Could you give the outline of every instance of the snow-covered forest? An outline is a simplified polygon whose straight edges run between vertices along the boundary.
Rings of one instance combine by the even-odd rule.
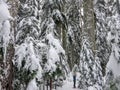
[[[120,0],[0,0],[0,90],[68,90],[120,90]],[[76,83],[74,83],[73,75],[76,67]],[[73,85],[76,84],[76,87]]]

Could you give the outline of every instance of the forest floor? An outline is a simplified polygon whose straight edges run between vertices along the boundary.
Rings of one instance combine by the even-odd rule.
[[[65,81],[64,80],[63,86],[58,88],[57,90],[80,90],[78,87],[78,79],[76,83],[76,88],[73,88],[73,80],[71,72]],[[79,77],[79,75],[77,75],[77,80]]]
[[[59,87],[55,90],[83,90],[83,89],[78,88],[79,78],[80,80],[80,74],[78,72],[77,75],[76,88],[73,88],[73,78],[72,73],[70,73],[64,82],[62,87]],[[98,90],[100,89],[96,89],[95,87],[89,87],[88,90]]]
[[[80,89],[76,87],[77,88],[73,88],[73,82],[67,81],[65,81],[63,86],[62,87],[57,89],[58,90],[80,90]]]
[[[80,80],[80,75],[81,74],[77,73],[77,77],[76,88],[73,88],[73,77],[71,72],[66,79],[67,80],[63,81],[63,86],[62,87],[58,87],[55,89],[52,90],[84,90],[79,88],[78,89],[79,78]],[[99,90],[93,87],[89,87],[88,90]],[[46,88],[45,90],[47,90]]]

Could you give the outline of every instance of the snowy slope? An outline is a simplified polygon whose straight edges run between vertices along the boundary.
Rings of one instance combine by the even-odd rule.
[[[77,82],[76,82],[76,88],[73,88],[73,78],[72,78],[72,73],[69,74],[66,80],[64,81],[64,83],[62,87],[57,88],[57,90],[83,90],[83,89],[80,89],[78,88],[78,82],[79,82],[80,74],[79,73],[77,73]],[[91,87],[88,87],[88,90],[98,90],[97,88],[100,88],[96,86],[94,86],[93,87],[91,86]],[[97,87],[97,88],[96,88]]]

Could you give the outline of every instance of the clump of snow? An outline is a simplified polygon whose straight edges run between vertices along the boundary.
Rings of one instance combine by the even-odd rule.
[[[112,70],[114,74],[115,77],[118,77],[120,74],[119,69],[120,71],[120,66],[116,60],[115,59],[113,53],[111,53],[109,61],[107,64],[107,69]],[[112,65],[112,66],[111,67],[111,65]]]
[[[91,86],[87,88],[89,89],[87,90],[99,90]]]
[[[4,61],[6,58],[6,49],[10,39],[10,24],[9,19],[13,19],[12,18],[10,15],[7,4],[3,1],[0,1],[0,40],[1,44],[0,42],[1,45],[0,46],[4,48]]]
[[[106,4],[107,3],[111,0],[105,0]]]
[[[96,85],[88,87],[88,90],[102,90],[102,89],[99,85]]]
[[[16,63],[17,61],[17,65],[19,68],[20,70],[21,65],[22,67],[21,63],[26,54],[26,52],[27,44],[23,44],[25,43],[21,44],[20,46],[16,46],[15,49],[15,53],[16,51],[15,55],[20,55],[15,58],[16,59],[17,59]],[[14,62],[14,64],[15,64],[15,63]]]
[[[59,57],[55,49],[55,48],[52,47],[54,46],[51,46],[49,51],[48,54],[49,54],[48,59],[49,57],[50,61],[51,59],[54,64],[56,61],[60,61],[59,58]]]
[[[65,52],[61,45],[59,40],[54,38],[52,33],[51,33],[47,35],[46,38],[49,42],[48,43],[53,46],[54,46],[55,50],[56,48],[57,53],[61,53],[65,54]]]
[[[39,89],[36,84],[37,84],[35,80],[36,79],[34,79],[30,81],[28,85],[26,90],[39,90]]]
[[[84,11],[82,7],[81,9],[81,15],[83,16],[84,15]]]
[[[15,59],[15,63],[16,63],[18,68],[20,69],[22,66],[22,61],[25,59],[26,64],[25,64],[24,68],[29,69],[32,71],[34,70],[38,70],[39,72],[38,73],[40,74],[39,77],[40,75],[41,77],[40,71],[42,71],[42,69],[39,63],[40,61],[38,57],[37,57],[35,53],[34,49],[33,45],[34,46],[32,41],[28,41],[28,43],[26,40],[26,42],[20,45],[21,46],[16,46],[15,51],[16,59]],[[17,62],[16,60],[17,59]]]
[[[6,57],[7,46],[9,42],[10,38],[10,24],[8,20],[5,22],[4,23],[2,30],[3,28],[3,32],[0,34],[4,35],[2,37],[3,41],[4,53],[4,59],[5,61]]]
[[[29,68],[29,66],[31,70],[36,70],[38,68],[39,64],[39,59],[35,56],[34,49],[32,41],[31,41],[27,43],[27,50],[26,50],[29,56],[27,57],[28,61],[27,59],[26,63],[30,63],[26,65],[25,68]],[[30,66],[31,64],[31,68]]]
[[[9,19],[13,19],[12,18],[10,15],[10,13],[9,13],[7,4],[5,2],[1,1],[0,4],[0,23],[2,23],[7,20]]]
[[[58,9],[54,9],[53,12],[54,13],[52,13],[56,20],[61,21],[63,21],[63,18],[59,10]]]

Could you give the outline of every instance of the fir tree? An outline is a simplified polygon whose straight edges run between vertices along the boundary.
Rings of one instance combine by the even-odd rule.
[[[45,54],[44,53],[45,58],[43,62],[44,62],[43,68],[44,72],[43,74],[43,78],[45,77],[47,79],[52,79],[54,82],[54,79],[58,79],[61,77],[59,76],[64,77],[67,73],[68,69],[66,59],[65,52],[62,46],[63,39],[62,34],[63,34],[63,30],[66,30],[62,28],[65,27],[65,22],[66,24],[65,17],[62,11],[62,7],[64,7],[64,0],[45,0],[43,7],[42,6],[43,11],[41,27],[40,40],[44,43],[45,43],[47,48],[48,48]],[[52,83],[51,81],[50,83]]]
[[[107,39],[106,38],[108,29],[107,26],[108,28],[106,20],[107,15],[106,8],[106,2],[103,0],[97,0],[94,5],[95,5],[94,9],[95,11],[95,15],[96,29],[96,44],[97,56],[100,62],[100,64],[102,68],[102,72],[103,76],[105,76],[105,72],[106,64],[107,64],[110,53],[110,49],[108,48],[110,48],[108,44],[107,43]]]
[[[93,4],[92,0],[88,0],[88,1],[83,0],[83,23],[82,28],[81,41],[82,39],[81,44],[80,60],[80,66],[79,64],[80,72],[81,76],[80,74],[79,86],[81,89],[85,89],[85,90],[90,88],[92,86],[93,88],[102,89],[102,76],[100,62],[98,59],[98,57],[96,55],[96,51],[95,36],[95,19],[93,8]]]
[[[15,39],[15,53],[13,62],[14,66],[14,72],[13,89],[16,90],[28,90],[32,89],[37,90],[39,87],[41,80],[42,74],[42,70],[40,62],[42,61],[41,56],[42,55],[39,55],[40,50],[39,52],[38,46],[39,48],[41,43],[38,39],[40,28],[40,5],[41,5],[39,0],[19,0],[19,5],[17,19],[17,24],[16,28],[17,28],[15,32],[16,32]],[[33,86],[35,87],[30,87]]]
[[[80,66],[79,64],[80,70],[80,77],[79,84],[79,88],[83,89],[87,89],[91,86],[95,87],[99,89],[102,88],[102,85],[101,78],[102,80],[101,73],[99,70],[102,68],[99,66],[99,62],[96,57],[96,60],[93,55],[93,53],[91,49],[91,46],[89,40],[87,36],[87,34],[83,34],[85,35],[82,37],[82,45],[80,55]],[[100,87],[97,87],[98,86]]]
[[[119,54],[120,48],[120,39],[119,41],[120,35],[120,29],[119,31],[120,27],[119,25],[120,23],[120,17],[119,8],[119,4],[120,4],[118,0],[115,0],[112,2],[109,1],[105,3],[107,3],[107,9],[108,13],[107,11],[108,16],[107,20],[109,31],[107,37],[108,43],[111,47],[111,52],[108,63],[107,64],[106,69],[106,73],[105,80],[106,78],[105,86],[105,90],[119,90],[120,88],[120,75],[119,71],[120,67],[119,69],[120,65],[119,66],[120,58],[120,52]],[[112,6],[114,7],[109,7]]]

